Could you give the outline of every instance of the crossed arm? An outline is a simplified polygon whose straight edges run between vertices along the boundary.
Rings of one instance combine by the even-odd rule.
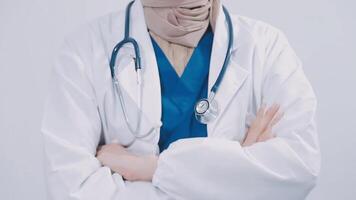
[[[277,33],[266,47],[266,61],[264,65],[263,84],[259,92],[264,98],[264,102],[278,102],[284,110],[283,119],[278,122],[278,107],[259,110],[256,120],[251,126],[243,143],[212,138],[180,140],[174,143],[158,157],[152,155],[142,157],[130,154],[123,148],[118,145],[110,145],[97,148],[101,130],[100,118],[89,73],[82,57],[68,42],[62,50],[55,71],[45,109],[45,113],[42,125],[50,199],[67,200],[106,200],[129,199],[121,196],[128,190],[145,195],[162,191],[170,197],[180,199],[281,199],[298,200],[303,199],[313,187],[319,171],[319,150],[314,119],[316,106],[315,96],[304,74],[300,63],[283,36]],[[128,180],[146,180],[145,184],[140,181],[128,182],[124,185],[117,185],[123,182],[118,174],[122,175]],[[275,133],[271,133],[271,127],[275,126]],[[137,188],[142,188],[139,193]]]
[[[152,181],[153,176],[155,171],[157,167],[158,156],[154,155],[137,155],[130,153],[122,146],[118,144],[113,143],[105,145],[99,147],[96,155],[97,159],[101,162],[103,166],[107,166],[113,171],[123,176],[126,180],[131,181]],[[241,144],[241,146],[245,147],[253,145],[254,143],[266,141],[276,136],[272,132],[272,128],[281,118],[283,114],[279,111],[280,109],[279,105],[275,104],[266,110],[266,106],[264,105],[258,110],[256,117],[249,128],[247,132],[246,136],[244,140]]]
[[[281,199],[297,200],[304,199],[315,185],[319,170],[320,158],[315,121],[316,101],[315,95],[309,83],[304,74],[301,63],[297,57],[282,33],[273,31],[273,36],[266,46],[266,56],[264,65],[260,75],[262,80],[259,92],[265,102],[279,102],[284,113],[283,117],[277,114],[280,108],[276,107],[267,109],[263,107],[257,112],[257,117],[250,127],[242,144],[237,142],[214,138],[181,140],[174,143],[158,157],[133,157],[141,162],[152,163],[148,166],[129,169],[125,168],[128,164],[126,159],[120,158],[127,163],[118,162],[115,169],[122,174],[129,180],[152,180],[153,185],[173,197],[180,199]],[[113,149],[120,149],[117,154],[117,161],[124,150],[112,145],[101,149],[97,152],[98,159],[105,165],[114,167],[106,158],[105,154]],[[273,126],[275,133],[271,132]]]

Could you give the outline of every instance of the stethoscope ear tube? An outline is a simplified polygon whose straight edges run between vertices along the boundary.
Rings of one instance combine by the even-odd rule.
[[[227,9],[223,5],[223,11],[225,15],[228,27],[228,45],[227,49],[226,54],[222,68],[215,83],[214,84],[211,90],[214,94],[216,94],[219,87],[224,76],[231,57],[231,52],[233,41],[234,34],[233,31],[233,27],[232,23],[231,18]]]
[[[139,46],[138,44],[133,38],[129,37],[130,38],[126,38],[117,44],[114,48],[111,56],[110,63],[111,77],[114,78],[115,74],[115,66],[118,53],[121,48],[126,44],[132,44],[134,48],[135,54],[134,60],[135,62],[135,70],[142,69],[141,64],[141,59]]]
[[[135,54],[134,60],[135,62],[135,70],[142,69],[141,64],[141,60],[140,49],[138,44],[136,40],[130,37],[130,22],[131,8],[134,2],[135,1],[131,1],[127,6],[126,8],[125,21],[125,32],[124,39],[117,44],[113,49],[110,61],[110,65],[111,77],[114,78],[115,74],[115,66],[118,53],[121,48],[126,44],[132,44],[134,48]]]

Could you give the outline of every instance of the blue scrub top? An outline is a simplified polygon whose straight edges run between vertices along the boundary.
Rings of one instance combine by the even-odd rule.
[[[160,134],[159,147],[161,152],[165,150],[171,143],[182,138],[203,137],[207,137],[207,127],[196,120],[194,113],[194,108],[195,104],[199,99],[207,97],[208,87],[208,77],[213,38],[213,33],[210,26],[199,42],[192,55],[181,77],[177,73],[167,58],[162,50],[152,37],[151,38],[153,45],[159,70],[161,88],[162,108],[162,115],[161,120],[163,124],[160,130]]]

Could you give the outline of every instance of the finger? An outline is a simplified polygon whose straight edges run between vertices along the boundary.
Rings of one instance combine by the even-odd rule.
[[[253,143],[255,143],[250,140],[246,140],[242,143],[242,147],[244,147],[252,145]]]
[[[104,153],[105,155],[105,151],[101,150],[97,151],[95,156],[98,157],[102,157],[103,155]]]
[[[265,112],[266,106],[267,105],[263,104],[262,105],[257,112],[256,115],[255,119],[253,120],[249,128],[250,132],[250,133],[255,132],[260,133],[262,131],[261,128],[261,122],[263,119]]]
[[[275,137],[270,128],[268,128],[267,131],[266,131],[259,136],[257,140],[259,142],[264,142],[271,139]]]
[[[97,148],[96,156],[97,155],[102,155],[102,154],[110,152],[111,147],[110,144],[106,144],[108,145],[102,145]]]
[[[97,152],[101,150],[103,146],[103,145],[97,147]]]
[[[266,112],[264,118],[263,116],[262,124],[262,128],[263,126],[262,130],[264,131],[271,122],[274,117],[278,111],[280,107],[279,105],[275,104],[271,106]]]
[[[126,150],[128,149],[126,148],[122,145],[119,143],[114,143],[116,144],[112,144],[114,145],[120,149],[121,150],[127,151]]]
[[[265,113],[266,105],[267,104],[262,104],[258,110],[255,118],[252,122],[248,130],[245,138],[242,144],[244,146],[248,146],[256,142],[260,132],[262,131],[261,122]]]
[[[271,134],[272,136],[272,129],[269,125],[269,127],[267,127],[265,131],[261,133],[257,139],[257,142],[261,142],[262,141],[266,138],[268,138]]]
[[[277,113],[272,120],[269,126],[273,127],[274,126],[283,118],[284,114],[284,112],[279,112],[281,111],[277,112]]]
[[[242,144],[242,146],[248,146],[256,142],[259,134],[257,133],[259,132],[257,132],[251,128],[249,129],[248,130],[246,136]]]
[[[272,127],[280,120],[281,116],[282,115],[277,115],[279,116],[276,116],[275,120],[274,120],[269,124],[267,126],[264,132],[260,134],[261,135],[257,138],[257,142],[261,142],[266,141],[275,137],[276,137],[275,134],[272,133]]]
[[[241,145],[243,146],[247,146],[250,145],[250,144],[253,140],[252,135],[254,135],[250,132],[252,132],[251,129],[248,129],[247,133],[244,140],[243,141]],[[256,137],[255,141],[257,139]]]
[[[99,157],[100,156],[102,152],[101,149],[100,147],[100,149],[98,148],[97,152],[96,150],[96,155],[94,156]]]
[[[262,104],[262,105],[257,112],[256,117],[256,119],[262,119],[265,113],[266,108],[266,104]]]
[[[264,142],[274,138],[276,137],[272,134],[264,134],[259,137],[257,142]]]
[[[265,142],[269,140],[274,138],[274,135],[270,133],[268,134],[264,134],[259,137],[257,142]]]
[[[96,159],[102,164],[100,165],[104,165],[104,157],[100,154],[99,153],[96,157]]]
[[[273,117],[275,116],[278,111],[280,107],[278,104],[274,104],[266,111],[265,115],[265,119],[269,122],[272,121]]]
[[[243,146],[247,146],[251,145],[256,142],[257,142],[257,139],[262,131],[265,129],[266,125],[264,125],[268,122],[263,123],[263,120],[265,120],[266,108],[267,107],[265,103],[263,103],[256,113],[256,117],[252,122],[250,127],[249,128],[243,143],[242,144]]]
[[[98,155],[103,153],[104,152],[108,151],[110,148],[110,144],[106,144],[108,145],[102,145],[97,147],[97,151],[96,154]]]

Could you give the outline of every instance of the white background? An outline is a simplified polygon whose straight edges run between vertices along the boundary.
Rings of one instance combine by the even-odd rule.
[[[7,200],[45,200],[46,196],[43,169],[42,142],[39,130],[44,98],[47,87],[48,76],[54,56],[65,35],[80,25],[96,17],[113,10],[117,10],[126,4],[123,0],[0,0],[0,156],[0,199]],[[298,54],[304,62],[305,71],[313,85],[317,94],[319,102],[318,118],[320,139],[322,151],[322,170],[318,185],[307,200],[348,200],[355,199],[356,193],[355,187],[356,179],[356,71],[356,2],[352,0],[300,0],[296,1],[280,0],[259,1],[255,0],[225,0],[231,12],[259,19],[270,23],[284,31]]]

